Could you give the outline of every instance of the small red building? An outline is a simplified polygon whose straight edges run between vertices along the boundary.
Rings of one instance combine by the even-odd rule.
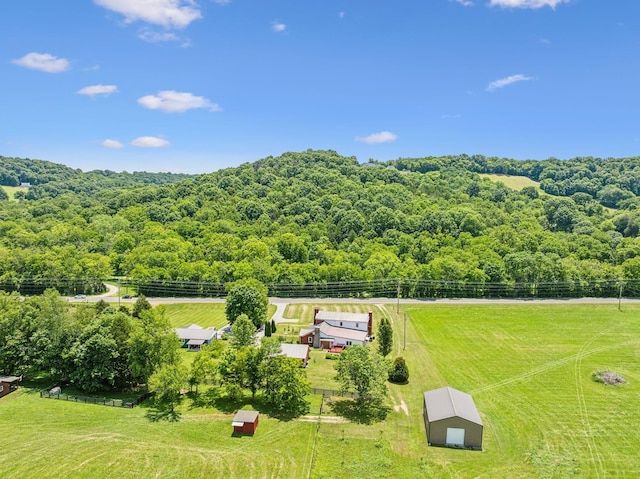
[[[0,376],[0,397],[2,397],[17,389],[17,383],[23,378],[12,376]]]
[[[245,410],[241,410],[236,413],[233,419],[232,425],[234,429],[234,434],[248,434],[253,435],[257,429],[259,417],[259,413],[256,411]]]

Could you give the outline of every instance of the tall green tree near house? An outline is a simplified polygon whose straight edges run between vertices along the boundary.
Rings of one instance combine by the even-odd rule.
[[[307,413],[310,406],[306,398],[310,391],[310,385],[306,378],[306,371],[300,367],[300,363],[297,359],[280,356],[274,356],[265,359],[260,366],[260,373],[262,378],[264,393],[268,403],[280,411],[294,417]]]
[[[233,324],[240,315],[244,314],[248,316],[255,326],[257,328],[264,324],[266,320],[268,303],[267,288],[263,284],[256,280],[251,279],[237,282],[230,285],[226,300],[225,313],[228,321]]]
[[[188,373],[186,367],[182,364],[166,364],[159,367],[151,376],[148,381],[149,389],[155,393],[155,400],[160,403],[169,403],[170,411],[174,412],[175,406],[180,397],[180,392],[187,385]]]
[[[132,375],[139,383],[146,383],[149,377],[162,365],[179,363],[179,350],[180,342],[175,332],[171,327],[167,319],[153,310],[142,312],[138,321],[133,321],[133,329],[129,339],[129,359]]]
[[[250,346],[254,345],[256,336],[256,327],[246,314],[241,314],[233,324],[230,331],[231,337],[230,343],[233,348],[238,349],[246,346]]]
[[[389,365],[387,360],[378,354],[371,351],[369,347],[356,345],[345,348],[335,366],[337,372],[336,379],[340,385],[340,393],[354,392],[357,394],[356,403],[361,406],[376,407],[382,407],[387,394],[387,387],[386,383]]]
[[[380,321],[378,328],[378,349],[380,354],[385,357],[390,353],[393,347],[393,330],[390,322],[387,317],[383,317]]]

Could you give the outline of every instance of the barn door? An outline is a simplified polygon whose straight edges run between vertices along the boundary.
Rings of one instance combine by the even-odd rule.
[[[461,428],[447,428],[446,440],[446,444],[461,446],[464,446],[465,430]]]

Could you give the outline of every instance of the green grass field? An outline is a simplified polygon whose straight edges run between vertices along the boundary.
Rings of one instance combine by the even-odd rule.
[[[0,467],[7,477],[137,477],[394,478],[401,477],[466,478],[585,478],[640,477],[640,428],[640,305],[624,305],[621,313],[615,305],[449,305],[407,305],[406,347],[403,351],[404,322],[392,304],[386,307],[395,327],[394,355],[403,354],[412,373],[408,385],[390,385],[390,411],[385,421],[365,424],[340,421],[325,403],[325,418],[319,427],[311,420],[278,421],[262,414],[256,437],[231,438],[231,412],[214,402],[196,407],[187,399],[179,408],[179,422],[156,421],[149,406],[129,410],[43,399],[25,388],[0,400],[0,427],[7,433],[0,436]],[[484,450],[480,452],[427,447],[421,413],[423,391],[447,385],[472,393],[484,423]],[[334,363],[315,351],[307,373],[314,387],[331,387]],[[625,377],[628,383],[618,388],[595,383],[590,375],[599,368],[613,370]],[[306,321],[312,305],[291,305],[285,316],[297,315]],[[319,397],[315,396],[311,414],[317,414]],[[257,405],[248,399],[240,405]],[[379,319],[380,309],[374,308],[374,316]]]
[[[14,196],[17,191],[27,191],[26,189],[18,187],[6,186],[0,186],[7,194],[9,200],[14,200]]]
[[[502,182],[506,186],[512,189],[519,191],[528,186],[532,186],[536,188],[541,194],[542,192],[539,187],[539,182],[534,181],[527,177],[521,176],[504,175],[492,174],[480,174],[481,177],[489,178],[491,180],[495,182]]]
[[[176,328],[181,327],[185,327],[191,324],[197,324],[203,327],[211,327],[220,328],[228,324],[225,314],[225,303],[180,303],[178,304],[167,304],[162,306],[165,308],[165,313],[172,327]],[[266,317],[271,318],[276,308],[275,306],[269,305]]]
[[[228,322],[225,315],[225,304],[217,303],[183,303],[179,304],[172,304],[162,305],[166,308],[165,313],[172,327],[184,327],[195,323],[204,328],[211,327],[219,328],[229,323]]]

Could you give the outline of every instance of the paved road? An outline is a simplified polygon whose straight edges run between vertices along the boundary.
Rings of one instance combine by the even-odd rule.
[[[400,304],[480,304],[618,304],[618,298],[589,298],[567,299],[472,299],[468,298],[456,299],[418,299],[400,298]],[[287,304],[386,304],[397,304],[397,298],[274,298],[269,299],[270,303],[278,307],[277,311],[283,312]],[[203,298],[147,297],[151,305],[189,303],[225,303],[225,298]],[[118,286],[106,284],[108,290],[105,294],[89,296],[81,301],[68,296],[67,301],[88,302],[95,302],[102,300],[112,303],[134,303],[136,298],[126,299],[116,297]],[[623,298],[621,303],[640,303],[640,298]]]

